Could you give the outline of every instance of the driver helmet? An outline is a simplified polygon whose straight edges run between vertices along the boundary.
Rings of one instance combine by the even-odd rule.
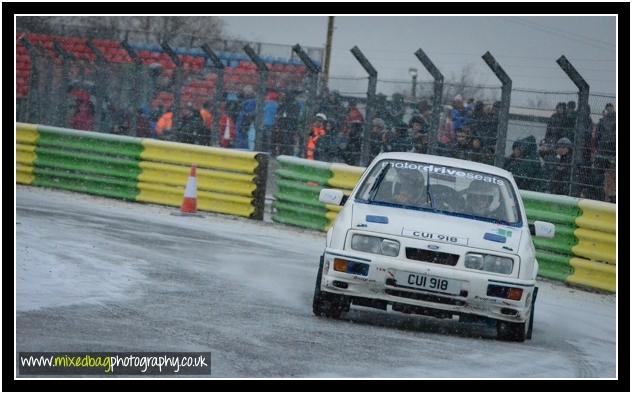
[[[466,200],[471,210],[475,213],[486,213],[492,210],[492,204],[497,193],[496,186],[482,180],[473,180],[469,186],[466,195]]]

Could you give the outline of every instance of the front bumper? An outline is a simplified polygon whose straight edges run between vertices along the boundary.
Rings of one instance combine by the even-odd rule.
[[[324,264],[320,290],[346,296],[353,300],[364,301],[371,300],[391,305],[394,310],[409,311],[441,317],[449,317],[453,316],[486,318],[511,322],[526,322],[536,281],[529,281],[481,272],[475,272],[456,269],[452,267],[418,261],[411,261],[354,251],[326,249],[324,255]],[[392,273],[397,271],[408,272],[456,281],[459,285],[458,294],[451,294],[441,291],[412,288],[396,282]],[[365,264],[369,266],[367,276],[335,271],[333,265],[334,258]],[[489,285],[504,286],[523,289],[522,297],[516,301],[487,295]]]

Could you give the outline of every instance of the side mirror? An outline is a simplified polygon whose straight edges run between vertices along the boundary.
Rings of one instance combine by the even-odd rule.
[[[537,237],[548,238],[553,238],[555,235],[555,225],[551,223],[547,222],[539,221],[534,221],[534,224],[529,224],[530,234]]]
[[[342,191],[337,189],[321,189],[319,196],[319,201],[326,204],[337,205],[342,205],[346,199],[344,199],[344,195]]]

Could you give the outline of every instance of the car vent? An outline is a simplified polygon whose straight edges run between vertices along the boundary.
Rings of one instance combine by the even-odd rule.
[[[421,261],[438,264],[453,266],[457,264],[460,255],[453,254],[422,249],[406,247],[406,256],[408,259]]]

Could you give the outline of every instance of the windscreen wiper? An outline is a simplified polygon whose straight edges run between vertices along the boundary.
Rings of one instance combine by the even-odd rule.
[[[387,163],[382,169],[381,171],[376,178],[376,179],[369,192],[368,201],[372,201],[376,194],[379,186],[386,174],[391,165],[391,163]]]

